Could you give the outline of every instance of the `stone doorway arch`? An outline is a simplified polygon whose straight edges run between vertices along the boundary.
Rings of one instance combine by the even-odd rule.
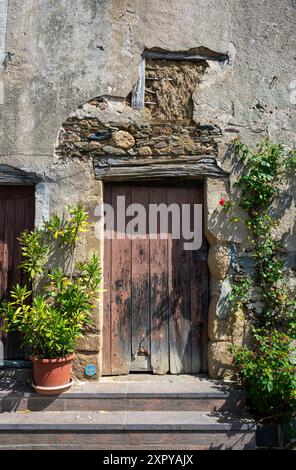
[[[227,305],[227,298],[230,289],[229,274],[231,247],[227,239],[220,234],[220,226],[223,222],[223,215],[217,210],[220,198],[229,196],[229,176],[218,163],[218,146],[221,133],[215,125],[199,125],[192,120],[180,123],[158,122],[148,121],[144,110],[133,110],[126,100],[102,96],[90,100],[71,114],[61,127],[55,151],[58,162],[77,162],[88,167],[93,179],[93,190],[88,196],[88,209],[93,212],[95,205],[103,200],[103,182],[108,181],[131,181],[157,178],[176,177],[186,179],[203,179],[205,190],[204,228],[209,247],[208,265],[211,279],[210,298],[208,321],[208,372],[211,377],[231,377],[233,373],[232,358],[228,347],[234,342],[241,342],[244,334],[244,320],[239,314],[231,318]],[[93,378],[101,377],[102,369],[102,351],[103,311],[101,303],[95,312],[93,328],[79,341],[78,348],[79,352],[76,362],[76,375],[85,378],[85,367],[90,363],[95,363],[96,373]],[[97,251],[103,260],[103,227],[92,217],[93,231],[87,236],[85,241],[86,251]]]

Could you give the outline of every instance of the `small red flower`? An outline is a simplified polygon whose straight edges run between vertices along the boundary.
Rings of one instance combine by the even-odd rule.
[[[225,199],[221,198],[219,201],[220,206],[224,206],[225,204]]]

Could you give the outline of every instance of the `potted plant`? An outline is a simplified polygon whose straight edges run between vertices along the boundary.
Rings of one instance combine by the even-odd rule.
[[[67,218],[61,218],[56,215],[52,216],[42,229],[38,228],[30,232],[26,231],[22,233],[19,239],[21,246],[23,261],[20,266],[26,277],[27,281],[22,286],[18,284],[12,288],[8,301],[2,304],[0,312],[4,322],[3,329],[8,332],[13,331],[18,331],[22,338],[23,344],[27,345],[31,352],[30,358],[33,365],[33,386],[37,392],[45,394],[59,393],[69,388],[72,384],[71,371],[76,342],[91,321],[92,311],[99,294],[102,276],[98,258],[95,254],[88,260],[80,262],[75,262],[75,249],[81,234],[88,230],[87,214],[82,207],[69,207]]]

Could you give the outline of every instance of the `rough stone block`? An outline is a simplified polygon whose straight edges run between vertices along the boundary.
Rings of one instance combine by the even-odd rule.
[[[229,246],[222,244],[215,244],[210,246],[208,256],[208,266],[211,274],[214,278],[222,280],[226,277],[228,273],[229,261]]]
[[[98,352],[101,350],[101,335],[97,334],[85,334],[77,340],[76,347],[77,349],[81,351]]]
[[[145,146],[138,148],[138,154],[141,156],[147,156],[152,155],[152,151],[150,147],[146,146]]]
[[[114,147],[118,147],[122,149],[127,150],[131,148],[135,145],[135,140],[133,136],[128,132],[120,130],[121,131],[115,132],[114,132],[112,136],[111,143]]]
[[[231,341],[231,332],[232,334],[231,325],[228,318],[221,319],[217,314],[217,305],[220,299],[215,296],[211,298],[208,315],[208,334],[211,341]]]
[[[249,321],[245,317],[243,310],[239,309],[238,311],[233,314],[231,319],[232,325],[232,340],[233,344],[240,346],[247,344],[249,344],[251,337],[251,325]]]
[[[230,351],[230,347],[232,343],[229,340],[224,342],[210,342],[208,350],[208,373],[211,378],[223,378],[231,380],[231,379],[235,378],[235,368],[233,362],[233,356]]]
[[[106,155],[107,154],[120,156],[121,155],[125,155],[125,151],[123,149],[108,145],[106,146],[104,146],[103,149]]]
[[[78,351],[74,360],[73,367],[73,372],[75,377],[80,380],[98,380],[101,372],[100,368],[100,363],[99,354],[88,354]],[[92,376],[87,376],[85,372],[85,367],[88,365],[93,365],[96,369],[96,373]]]

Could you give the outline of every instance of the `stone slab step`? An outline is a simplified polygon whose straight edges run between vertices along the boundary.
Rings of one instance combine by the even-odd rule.
[[[0,384],[0,408],[1,412],[22,410],[39,411],[47,410],[56,411],[96,411],[100,410],[107,411],[175,411],[240,411],[244,405],[244,392],[233,385],[220,381],[201,380],[191,381],[157,381],[127,381],[111,382],[105,381],[92,383],[80,382],[76,383],[70,391],[56,396],[44,396],[36,394],[28,384],[14,383],[9,386]]]
[[[16,446],[31,448],[43,447],[51,448],[120,449],[124,448],[131,449],[149,448],[153,449],[157,446],[162,449],[172,448],[185,449],[195,448],[214,449],[254,449],[255,423],[246,416],[238,416],[234,414],[217,412],[175,411],[143,411],[83,412],[66,411],[62,413],[54,411],[44,412],[5,412],[0,414],[0,449]]]

